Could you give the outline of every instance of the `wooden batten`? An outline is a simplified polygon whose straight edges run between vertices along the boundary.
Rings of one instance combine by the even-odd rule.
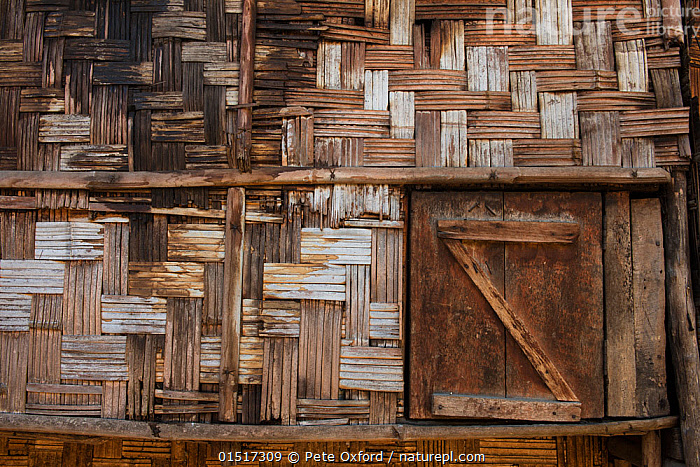
[[[575,422],[580,420],[580,402],[564,402],[521,400],[507,398],[487,397],[478,397],[450,394],[441,394],[437,393],[432,396],[433,411],[434,415],[468,418],[497,418],[527,420],[531,419],[542,420],[543,414],[549,421],[568,422]]]

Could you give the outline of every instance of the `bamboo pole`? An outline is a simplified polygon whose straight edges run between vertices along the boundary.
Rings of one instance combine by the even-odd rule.
[[[249,173],[243,173],[237,170],[223,170],[219,169],[173,172],[76,172],[0,171],[0,188],[27,189],[68,189],[123,190],[152,188],[193,187],[268,186],[330,184],[360,184],[425,185],[497,187],[511,185],[541,187],[589,187],[597,190],[602,187],[662,185],[670,183],[671,178],[668,172],[660,168],[574,167],[514,167],[494,168],[490,167],[444,168],[381,168],[341,167],[329,169],[291,168],[260,168]]]
[[[678,417],[672,416],[651,419],[570,424],[471,425],[449,424],[407,424],[324,426],[283,426],[181,423],[140,422],[127,420],[14,414],[1,413],[0,418],[0,431],[33,433],[38,437],[48,433],[58,433],[65,435],[161,440],[218,441],[295,442],[316,441],[382,441],[451,440],[475,438],[506,438],[517,437],[528,438],[548,436],[603,436],[642,435],[651,431],[677,426]]]
[[[243,0],[242,28],[240,56],[239,89],[239,107],[237,116],[236,151],[236,163],[238,168],[245,172],[250,171],[250,155],[252,144],[252,111],[254,80],[254,63],[257,7],[256,0]]]
[[[667,328],[676,380],[676,388],[680,407],[681,431],[687,467],[700,467],[700,361],[696,331],[696,318],[690,278],[689,262],[686,173],[675,169],[672,173],[672,184],[669,188],[666,198],[666,223],[664,231],[666,276],[667,314]]]

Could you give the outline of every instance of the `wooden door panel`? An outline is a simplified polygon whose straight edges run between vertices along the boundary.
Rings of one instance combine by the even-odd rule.
[[[546,386],[521,349],[505,329],[481,291],[476,287],[471,269],[462,268],[473,256],[475,270],[483,270],[526,331],[532,338],[530,350],[552,362],[552,372],[561,374],[561,383],[574,390],[559,401],[579,401],[569,406],[561,402],[549,404],[561,413],[548,413],[552,420],[576,419],[579,406],[582,418],[603,417],[603,344],[602,207],[600,193],[425,193],[417,192],[412,195],[411,222],[411,263],[410,417],[433,418],[441,415],[510,418],[496,406],[508,401],[488,396],[537,400],[554,400],[552,381]],[[535,408],[527,406],[532,414],[519,414],[527,419],[546,419],[544,414],[538,418]],[[436,222],[441,220],[441,239],[437,237]],[[442,401],[437,408],[431,406],[431,399]],[[504,222],[470,222],[475,220]],[[505,241],[486,241],[495,238]]]
[[[504,220],[533,221],[570,221],[579,224],[579,236],[576,242],[568,245],[521,243],[507,243],[505,247],[506,299],[548,355],[581,402],[581,418],[596,418],[604,416],[603,348],[602,204],[601,196],[597,193],[504,193]],[[507,335],[506,358],[506,397],[520,397],[540,399],[555,399],[513,339]]]
[[[503,194],[499,193],[451,192],[446,193],[416,192],[412,195],[411,218],[410,304],[411,308],[410,333],[410,382],[409,413],[412,418],[434,418],[431,411],[431,397],[434,392],[453,391],[461,393],[503,396],[505,389],[505,335],[503,326],[478,289],[465,275],[460,266],[437,236],[437,221],[443,219],[463,219],[502,220]],[[504,243],[490,242],[469,244],[468,249],[482,264],[499,291],[503,292],[504,280]]]

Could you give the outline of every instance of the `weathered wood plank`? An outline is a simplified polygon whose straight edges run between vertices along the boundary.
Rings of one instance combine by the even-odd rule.
[[[68,261],[66,265],[65,284],[63,298],[63,335],[101,335],[101,318],[100,288],[103,282],[103,270],[101,261]]]
[[[540,114],[536,112],[496,112],[476,111],[469,114],[467,136],[468,139],[481,139],[540,138],[541,130]]]
[[[599,166],[621,166],[622,160],[622,156],[620,122],[619,112],[607,111],[602,111],[598,112],[579,112],[580,126],[582,161],[584,166],[594,165]]]
[[[227,196],[227,203],[225,231],[224,294],[224,309],[222,314],[221,349],[221,359],[219,379],[219,391],[220,395],[219,410],[219,417],[222,421],[235,422],[237,415],[237,403],[242,305],[243,261],[243,241],[245,234],[245,191],[241,188],[229,188]]]
[[[522,420],[561,422],[580,422],[581,402],[565,402],[544,400],[540,401],[524,399],[499,397],[479,397],[455,394],[432,393],[433,415],[466,418],[476,418]]]
[[[693,467],[700,467],[700,406],[694,402],[700,397],[700,369],[697,341],[697,328],[688,326],[688,318],[693,322],[695,311],[693,296],[687,292],[692,290],[688,241],[687,194],[688,189],[685,171],[678,170],[672,172],[673,186],[667,191],[665,224],[663,229],[664,239],[668,333],[669,340],[681,416],[680,427],[686,464]]]
[[[86,171],[97,170],[120,171],[128,171],[128,150],[126,145],[65,145],[61,149],[60,169],[66,171]]]
[[[0,332],[25,332],[29,331],[30,321],[30,317],[32,309],[32,299],[30,295],[12,293],[8,293],[3,291],[0,295]]]
[[[572,243],[577,240],[579,233],[579,227],[577,223],[559,222],[503,221],[453,220],[438,220],[437,225],[437,233],[439,238],[480,241],[492,241],[530,243]]]
[[[3,385],[4,389],[0,394],[0,412],[21,413],[25,412],[26,400],[26,393],[27,373],[28,367],[25,359],[28,354],[28,334],[25,332],[4,332],[0,334],[0,363],[0,381]]]
[[[636,384],[635,319],[633,295],[632,260],[632,253],[629,194],[625,192],[605,194],[604,258],[605,280],[606,325],[607,412],[607,416],[618,416],[631,417],[636,414]]]
[[[93,66],[93,84],[104,85],[145,85],[143,86],[152,85],[154,77],[153,70],[153,62],[128,63],[118,63],[110,62],[108,63],[98,63]]]
[[[565,221],[575,220],[579,224],[580,232],[578,241],[567,246],[542,246],[513,243],[505,243],[505,295],[520,319],[564,378],[581,403],[581,418],[601,417],[604,413],[604,342],[602,224],[602,200],[599,193],[504,193],[504,220],[530,221],[543,219]],[[553,399],[557,396],[538,374],[513,338],[508,334],[506,341],[506,389],[508,397],[524,397],[538,399]],[[577,329],[577,339],[566,338],[573,329]],[[555,310],[568,310],[561,314]]]
[[[535,71],[576,69],[576,54],[572,45],[537,45],[533,46],[509,47],[508,52],[508,61],[510,71]]]
[[[373,302],[369,304],[369,339],[383,339],[387,340],[394,339],[402,339],[401,330],[401,308],[399,303],[383,303]]]
[[[645,137],[666,135],[683,134],[687,133],[689,128],[689,108],[681,107],[683,108],[676,108],[649,110],[629,111],[620,113],[620,136],[626,138]]]
[[[182,45],[182,55],[181,57],[183,62],[200,62],[204,63],[217,62],[226,62],[228,57],[227,46],[225,42],[184,42]]]
[[[204,117],[203,112],[196,111],[190,112],[166,112],[154,113],[151,117],[151,133],[152,141],[163,142],[184,142],[205,143],[204,124]]]
[[[525,139],[525,140],[513,140],[513,151],[514,165],[522,167],[529,166],[574,166],[581,165],[581,145],[580,140],[574,139]]]
[[[663,236],[660,201],[656,198],[632,199],[630,205],[632,259],[632,286],[634,309],[634,333],[636,356],[636,416],[649,417],[664,415],[670,412],[666,387],[665,332],[665,278]]]
[[[264,300],[262,306],[260,317],[262,325],[258,334],[262,337],[299,337],[300,315],[300,302],[289,300]]]
[[[63,37],[94,37],[96,29],[95,26],[95,12],[91,11],[62,11],[58,12],[52,12],[47,14],[44,26],[44,37],[48,38]]]
[[[440,165],[444,167],[466,167],[468,164],[468,151],[467,147],[468,129],[467,111],[462,110],[449,110],[440,112]]]
[[[27,88],[21,90],[21,94],[19,112],[40,112],[44,113],[53,112],[61,113],[65,112],[65,90],[38,88]]]
[[[298,397],[302,398],[325,399],[339,399],[339,359],[341,338],[342,305],[336,301],[316,300],[301,300],[301,314],[298,365],[299,369],[298,380]]]

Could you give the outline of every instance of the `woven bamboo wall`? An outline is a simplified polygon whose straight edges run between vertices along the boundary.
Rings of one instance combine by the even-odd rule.
[[[361,451],[375,455],[383,451],[384,463],[365,463],[369,465],[386,465],[386,460],[393,450],[392,465],[406,466],[459,465],[455,463],[427,462],[396,462],[400,454],[420,452],[425,455],[445,453],[485,455],[483,465],[499,465],[520,466],[535,465],[583,467],[606,467],[613,464],[613,457],[608,458],[605,438],[596,437],[572,437],[525,439],[446,441],[423,441],[400,443],[361,442],[305,443],[289,443],[283,444],[214,442],[210,443],[101,439],[94,439],[89,442],[47,438],[40,440],[13,436],[0,438],[0,462],[7,467],[50,465],[68,467],[119,467],[128,466],[151,467],[216,467],[234,465],[290,465],[286,460],[289,452],[298,452],[304,460],[306,452],[332,454],[339,460],[343,453],[357,454]],[[284,459],[282,462],[244,462],[236,464],[219,460],[220,453],[230,453],[233,457],[237,451],[242,455],[273,456],[277,454]],[[311,461],[304,461],[299,465],[328,465],[322,462]],[[345,465],[357,465],[346,461]]]
[[[484,2],[405,0],[390,0],[304,1],[259,2],[255,59],[252,165],[361,166],[537,166],[592,165],[644,167],[684,163],[689,156],[688,114],[680,95],[678,47],[663,47],[659,1],[602,2],[543,0],[527,11],[523,2],[499,0]],[[182,1],[4,1],[0,7],[0,167],[9,170],[172,170],[228,167],[235,138],[238,98],[241,0]]]
[[[247,189],[238,206],[245,214],[240,248],[227,247],[227,192],[208,188],[113,191],[54,190],[7,191],[0,194],[0,411],[35,414],[211,422],[222,413],[221,376],[234,374],[220,362],[234,366],[238,386],[231,419],[245,423],[320,424],[392,423],[403,415],[405,213],[404,190],[384,185]],[[516,2],[472,3],[395,0],[258,2],[251,166],[451,166],[598,165],[647,167],[688,162],[688,114],[679,96],[679,48],[664,49],[654,5],[632,1],[623,3],[643,19],[618,23],[621,4],[611,2],[613,12],[583,24],[586,8],[599,2],[562,2],[556,18],[544,15],[557,2],[537,1],[538,23],[520,15]],[[241,4],[234,1],[7,1],[0,2],[0,168],[8,170],[173,170],[230,167],[237,126]],[[226,355],[225,302],[234,293],[243,298],[234,320],[237,353]],[[226,261],[242,257],[240,284],[233,291],[225,280]],[[498,13],[494,33],[486,32],[488,12]]]

